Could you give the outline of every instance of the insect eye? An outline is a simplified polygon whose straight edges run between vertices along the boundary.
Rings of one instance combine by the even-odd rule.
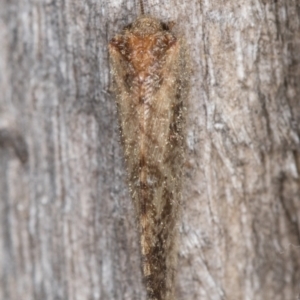
[[[132,28],[132,24],[133,23],[129,24],[122,29],[124,30],[130,30]]]
[[[161,22],[162,29],[166,31],[169,31],[170,29],[168,24],[163,22]]]

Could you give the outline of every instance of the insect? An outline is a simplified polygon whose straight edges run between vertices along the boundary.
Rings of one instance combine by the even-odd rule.
[[[149,300],[170,300],[175,298],[174,285],[177,262],[177,222],[181,197],[181,184],[184,142],[184,115],[188,92],[189,72],[187,51],[183,39],[174,33],[172,23],[164,23],[153,17],[143,14],[144,9],[141,1],[142,15],[126,27],[110,41],[109,48],[110,58],[118,111],[121,136],[128,175],[128,180],[139,229],[143,275]]]

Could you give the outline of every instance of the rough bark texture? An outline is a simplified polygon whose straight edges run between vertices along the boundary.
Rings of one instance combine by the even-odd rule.
[[[70,1],[2,0],[0,4],[0,220],[0,300],[78,299],[146,299],[141,277],[138,243],[133,208],[125,182],[125,171],[119,140],[115,102],[111,94],[107,47],[108,40],[125,25],[135,19],[137,10],[133,1]],[[300,295],[300,152],[299,148],[300,118],[300,8],[298,0],[198,1],[162,1],[152,0],[145,7],[146,12],[166,21],[175,20],[188,40],[193,68],[191,96],[189,100],[183,212],[180,228],[181,233],[177,290],[178,299],[188,300],[197,299],[253,299],[298,300]]]

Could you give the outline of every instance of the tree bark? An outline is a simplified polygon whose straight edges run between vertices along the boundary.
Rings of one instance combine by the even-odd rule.
[[[62,1],[4,0],[0,2],[0,180],[0,300],[78,299],[145,299],[140,266],[139,246],[134,213],[127,187],[114,98],[111,92],[107,46],[109,39],[123,27],[135,19],[139,11],[133,0],[123,1]],[[300,7],[297,0],[279,1],[163,1],[149,0],[145,6],[146,12],[166,21],[173,20],[188,42],[193,67],[188,108],[184,195],[182,203],[182,216],[179,222],[180,234],[177,299],[247,300],[272,299],[300,299],[300,150],[299,146],[300,120]]]

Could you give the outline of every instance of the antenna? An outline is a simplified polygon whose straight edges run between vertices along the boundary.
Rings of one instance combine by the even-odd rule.
[[[139,0],[140,8],[141,15],[144,15],[144,5],[143,0]]]

